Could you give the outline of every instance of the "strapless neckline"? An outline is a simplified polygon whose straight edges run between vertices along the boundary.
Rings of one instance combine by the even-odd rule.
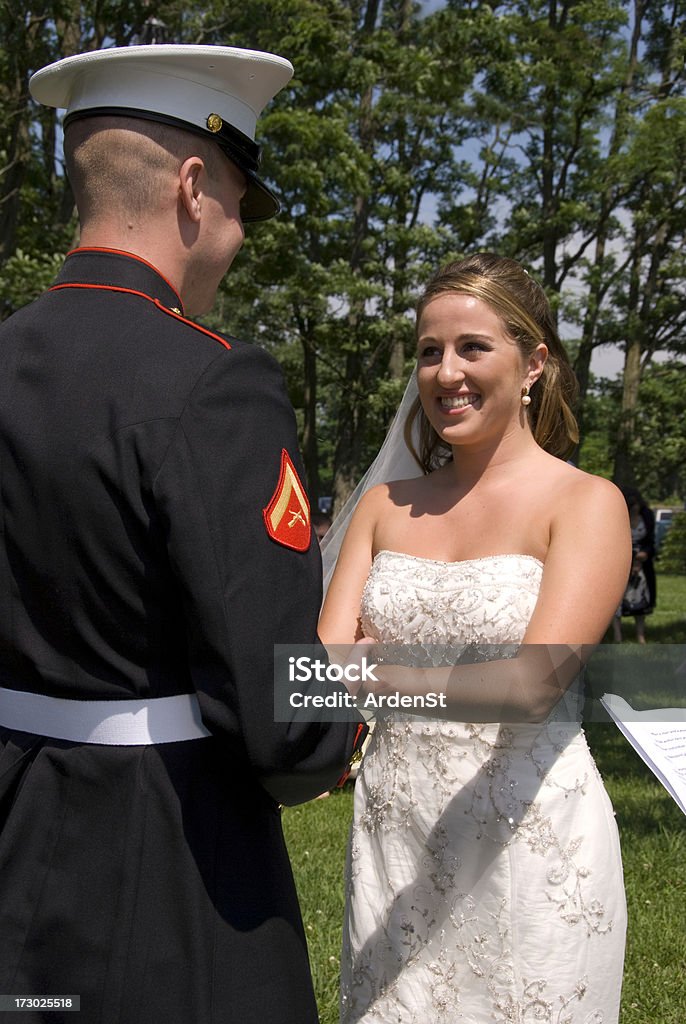
[[[483,556],[469,559],[443,560],[414,555],[388,549],[380,549],[373,558],[374,563],[381,555],[398,557],[424,563],[445,566],[455,566],[459,567],[482,562],[505,559],[514,559],[531,561],[543,568],[544,563],[536,557],[528,554],[518,553],[508,553]]]

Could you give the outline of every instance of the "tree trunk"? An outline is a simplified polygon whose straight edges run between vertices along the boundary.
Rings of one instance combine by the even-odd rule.
[[[623,377],[622,406],[615,455],[613,479],[619,486],[634,486],[635,480],[632,453],[635,415],[641,372],[641,342],[638,334],[627,340]]]
[[[354,388],[348,388],[346,392],[338,427],[338,437],[335,455],[335,469],[333,487],[333,513],[337,514],[358,483],[364,467],[361,467],[363,433],[366,423],[366,407],[356,394]],[[346,380],[353,382],[359,380],[361,361],[357,352],[350,352],[346,361]]]
[[[346,359],[346,380],[351,386],[345,388],[341,396],[334,466],[333,493],[333,512],[337,513],[354,489],[361,475],[362,438],[366,421],[365,401],[360,389],[362,369],[360,326],[364,318],[363,303],[352,303],[347,320],[352,345]],[[364,260],[363,244],[368,234],[369,195],[357,195],[354,205],[353,236],[350,257],[350,267],[354,274],[363,274]],[[359,131],[361,147],[367,155],[373,152],[374,135],[373,112],[373,86],[369,85],[360,98]],[[382,0],[368,0],[361,29],[361,39],[372,36],[376,28]]]
[[[639,306],[641,299],[641,263],[646,241],[644,227],[637,225],[633,244],[626,323],[625,359],[623,375],[623,388],[621,410],[615,450],[613,480],[620,486],[630,486],[634,484],[634,472],[632,454],[635,416],[641,372],[641,326],[639,314]]]
[[[610,219],[617,202],[617,186],[614,182],[609,184],[602,195],[598,221],[598,227],[593,270],[590,276],[590,283],[581,339],[574,366],[579,386],[579,406],[577,416],[579,428],[580,442],[573,458],[576,463],[584,441],[584,403],[590,383],[592,355],[598,343],[597,334],[598,318],[603,298],[607,288],[607,281],[603,271],[606,256]],[[608,161],[616,157],[625,141],[627,130],[628,107],[638,68],[638,48],[641,37],[645,0],[634,0],[634,23],[628,56],[626,73],[616,102],[612,134],[608,150]]]
[[[301,336],[303,352],[304,396],[303,404],[304,412],[304,419],[302,441],[302,452],[307,478],[308,493],[313,508],[317,508],[320,495],[319,464],[319,457],[316,430],[317,380],[317,364],[315,347],[308,338]]]

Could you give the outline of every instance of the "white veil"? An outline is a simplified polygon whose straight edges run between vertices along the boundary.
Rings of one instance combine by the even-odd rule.
[[[418,394],[416,370],[413,370],[398,408],[379,453],[335,519],[332,526],[324,536],[321,547],[324,578],[324,596],[327,591],[348,526],[359,501],[366,492],[378,484],[395,480],[414,478],[423,475],[420,466],[408,447],[404,435],[405,424],[414,401]],[[413,424],[412,438],[418,452],[419,448],[418,417]]]

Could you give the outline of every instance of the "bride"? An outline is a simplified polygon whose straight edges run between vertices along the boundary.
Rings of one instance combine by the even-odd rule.
[[[613,812],[580,727],[581,694],[577,657],[600,641],[626,587],[631,549],[625,502],[613,484],[580,471],[563,461],[576,440],[573,376],[543,291],[515,261],[484,253],[445,266],[429,282],[417,312],[416,399],[405,424],[394,425],[384,450],[385,481],[365,491],[346,529],[334,529],[323,560],[332,562],[345,532],[322,614],[320,634],[326,644],[351,644],[367,638],[389,645],[421,645],[428,653],[449,645],[484,651],[490,645],[512,645],[512,655],[444,668],[434,657],[429,668],[380,667],[381,687],[407,693],[442,689],[449,707],[441,721],[400,714],[379,719],[358,780],[348,865],[341,1008],[343,1024],[429,1024],[544,1021],[559,1024],[616,1024],[619,1012],[626,918],[619,844]],[[394,456],[416,445],[421,470],[398,472]]]

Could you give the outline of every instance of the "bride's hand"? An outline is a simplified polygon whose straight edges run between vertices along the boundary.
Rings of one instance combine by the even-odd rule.
[[[411,670],[406,670],[404,677],[398,666],[385,664],[382,656],[383,646],[378,639],[366,636],[356,641],[355,647],[369,652],[357,658],[351,657],[349,663],[361,664],[366,657],[366,672],[357,686],[356,693],[358,697],[365,697],[369,695],[379,696],[403,692],[399,689],[404,683],[409,693],[415,691],[414,680]],[[376,662],[374,648],[377,648],[378,663]],[[399,672],[402,678],[397,678]]]
[[[375,648],[381,649],[379,640],[365,635],[351,646],[327,645],[330,660],[343,668],[342,681],[350,694],[362,698],[372,694],[376,696],[399,692],[413,694],[419,692],[417,688],[416,670],[383,663],[379,650],[378,663],[375,658]]]
[[[367,651],[377,643],[376,639],[365,636],[355,642],[354,646],[350,649],[346,661],[346,670],[351,667],[356,667],[359,671],[355,673],[346,673],[345,684],[348,690],[353,696],[367,692],[365,670],[368,664]],[[352,677],[356,674],[359,678],[353,680]]]

